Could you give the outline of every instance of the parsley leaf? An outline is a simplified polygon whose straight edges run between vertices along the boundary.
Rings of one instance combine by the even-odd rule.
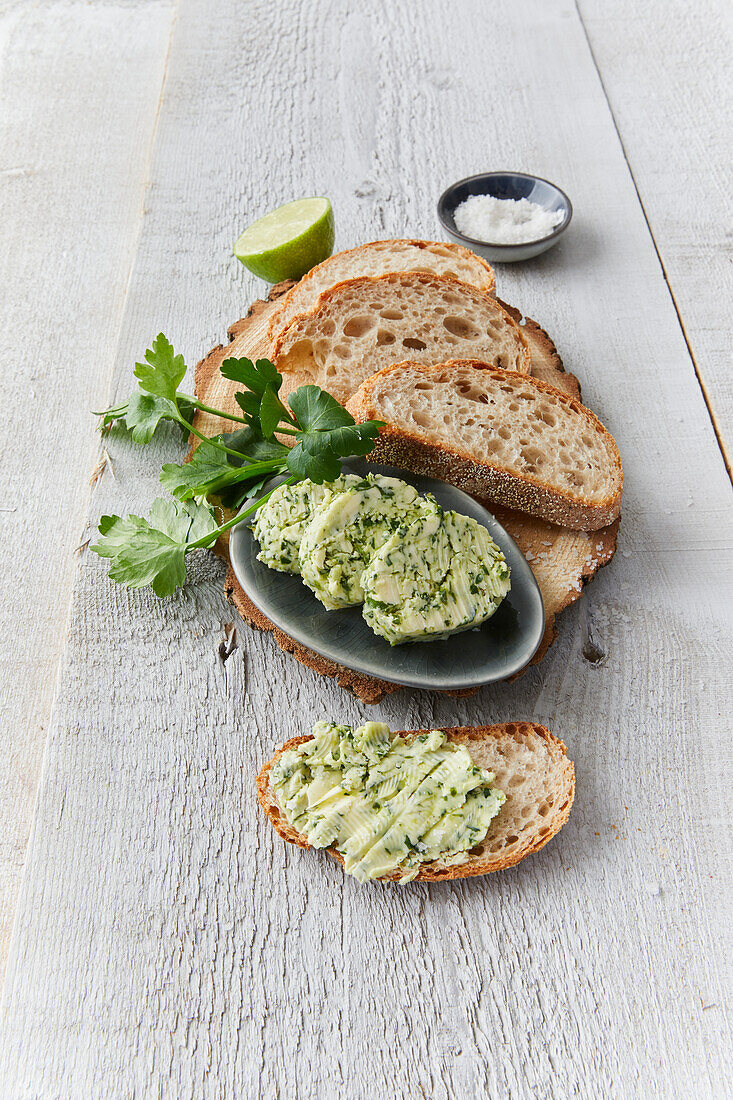
[[[145,363],[136,363],[134,373],[139,382],[140,388],[148,393],[167,399],[175,404],[177,388],[186,374],[186,367],[182,354],[176,355],[172,346],[162,332],[153,342],[151,349],[145,350]]]
[[[255,364],[248,358],[231,358],[224,359],[219,369],[223,377],[240,383],[248,390],[261,398],[268,387],[277,392],[282,384],[282,375],[278,373],[273,364],[268,359],[258,359]]]
[[[161,420],[170,420],[180,423],[178,411],[175,403],[166,398],[151,394],[141,393],[130,398],[124,419],[127,429],[131,432],[133,440],[139,444],[147,444],[152,438]]]
[[[262,434],[266,438],[274,435],[283,418],[283,413],[287,414],[282,403],[272,388],[268,386],[262,396],[259,411],[259,416]]]
[[[282,376],[268,359],[259,359],[254,363],[248,358],[228,358],[221,364],[220,371],[225,378],[238,382],[245,387],[245,391],[236,394],[235,398],[249,423],[258,425],[265,437],[272,436],[282,420],[291,425],[295,424],[288,410],[277,395],[282,385]]]
[[[370,421],[357,425],[351,414],[328,393],[313,385],[301,386],[290,396],[288,401],[301,429],[297,434],[297,443],[288,456],[288,469],[299,478],[309,478],[319,483],[335,479],[340,472],[340,459],[356,455],[365,455],[372,450],[381,422]]]
[[[354,420],[350,413],[338,403],[332,395],[314,385],[305,385],[296,390],[287,400],[301,428],[305,432],[323,431],[354,424]]]
[[[171,420],[202,441],[187,463],[163,465],[159,480],[176,500],[155,500],[148,520],[135,516],[103,516],[99,525],[100,539],[91,550],[111,560],[110,577],[133,588],[150,584],[159,596],[169,595],[186,580],[185,554],[193,549],[212,545],[218,536],[250,516],[271,493],[266,494],[219,526],[207,498],[217,498],[226,508],[239,509],[276,474],[290,472],[289,484],[307,477],[318,483],[336,479],[341,472],[341,459],[366,454],[372,449],[381,424],[375,421],[359,424],[330,394],[313,385],[301,387],[288,398],[288,409],[279,396],[283,378],[270,361],[228,358],[221,365],[221,374],[245,387],[234,395],[245,417],[213,409],[177,389],[187,371],[184,361],[161,332],[145,354],[145,361],[134,366],[140,392],[103,413],[102,428],[122,419],[137,443],[148,443],[162,420]],[[244,424],[238,431],[205,437],[192,422],[196,410]],[[281,433],[294,438],[290,448],[276,438]]]
[[[126,429],[131,432],[134,442],[141,444],[149,443],[162,420],[176,422],[185,436],[189,433],[189,424],[195,414],[197,406],[189,396],[178,392],[176,404],[167,399],[148,394],[134,394],[129,400],[102,413],[102,422],[100,426],[103,431],[108,430],[116,420],[124,421]]]
[[[341,463],[338,457],[327,444],[324,446],[323,441],[313,436],[303,435],[287,457],[287,467],[299,480],[308,478],[317,483],[335,480],[341,472]]]
[[[161,484],[174,496],[181,500],[204,496],[219,496],[229,486],[255,481],[261,484],[274,474],[285,469],[288,448],[274,440],[262,440],[252,428],[246,428],[234,433],[226,433],[213,437],[213,442],[222,443],[231,451],[241,452],[242,458],[238,461],[208,441],[202,441],[187,463],[163,465],[160,477]]]
[[[206,504],[183,503],[158,498],[152,506],[149,521],[133,515],[122,518],[115,515],[102,517],[99,527],[101,540],[90,548],[100,556],[112,558],[109,577],[134,589],[150,584],[158,597],[167,596],[184,583],[186,575],[185,555],[188,550],[214,543],[219,530],[212,508]]]
[[[129,400],[107,410],[102,415],[101,429],[108,429],[114,421],[123,420],[134,441],[139,444],[148,444],[162,420],[176,421],[186,434],[198,404],[196,399],[177,391],[177,387],[185,375],[186,369],[182,354],[175,355],[172,345],[162,333],[153,341],[152,347],[145,352],[145,363],[136,363],[134,373],[138,380],[140,391],[132,396]]]

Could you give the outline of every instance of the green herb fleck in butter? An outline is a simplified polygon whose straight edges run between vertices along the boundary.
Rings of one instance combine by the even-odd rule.
[[[321,722],[314,727],[312,739],[281,754],[270,769],[270,786],[288,822],[316,848],[335,847],[344,859],[345,870],[362,882],[401,871],[400,883],[414,879],[424,862],[437,861],[443,866],[467,862],[469,850],[481,842],[506,798],[503,792],[491,786],[493,775],[474,764],[465,746],[449,742],[444,732],[436,730],[407,739],[392,734],[384,723],[370,722],[358,728]]]
[[[363,615],[373,631],[394,645],[421,638],[439,638],[478,626],[493,614],[510,589],[510,571],[502,553],[485,528],[470,517],[443,509],[434,500],[413,523],[390,538],[375,555],[361,579],[365,600]]]
[[[414,487],[396,478],[371,475],[334,496],[317,509],[304,531],[300,548],[300,567],[303,580],[327,609],[333,610],[362,603],[364,598],[360,581],[362,573],[377,551],[398,527],[413,520],[426,504]]]

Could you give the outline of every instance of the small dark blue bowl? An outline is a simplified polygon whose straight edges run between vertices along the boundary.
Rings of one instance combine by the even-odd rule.
[[[567,195],[558,187],[549,181],[529,174],[504,171],[478,174],[453,183],[443,193],[438,202],[438,217],[447,236],[456,243],[464,245],[491,262],[514,262],[534,257],[552,247],[569,226],[572,216],[572,205]],[[461,203],[471,196],[485,194],[501,200],[509,199],[516,200],[525,198],[553,213],[562,212],[562,220],[551,233],[537,240],[518,244],[493,244],[468,237],[460,232],[455,225],[454,212]]]

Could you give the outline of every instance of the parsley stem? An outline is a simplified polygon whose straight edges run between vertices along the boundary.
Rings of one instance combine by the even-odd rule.
[[[214,439],[201,433],[182,417],[180,417],[180,423],[192,434],[202,441],[240,460],[250,461],[247,456],[240,452],[227,447]]]
[[[187,546],[186,550],[209,547],[222,535],[255,512],[280,486],[277,486],[257,500],[253,504],[207,535]],[[289,485],[295,483],[298,479],[292,475],[285,483]]]
[[[225,419],[244,424],[249,423],[244,417],[231,413],[225,413],[204,404],[195,397],[181,393],[177,393],[176,398],[183,398],[199,411],[205,412],[223,419]]]

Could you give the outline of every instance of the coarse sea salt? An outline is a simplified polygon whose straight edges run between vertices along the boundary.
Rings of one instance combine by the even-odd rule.
[[[524,198],[517,200],[496,198],[489,195],[474,195],[463,201],[454,211],[454,218],[457,229],[466,236],[490,244],[518,244],[536,241],[550,234],[563,219],[563,211],[552,212]]]

